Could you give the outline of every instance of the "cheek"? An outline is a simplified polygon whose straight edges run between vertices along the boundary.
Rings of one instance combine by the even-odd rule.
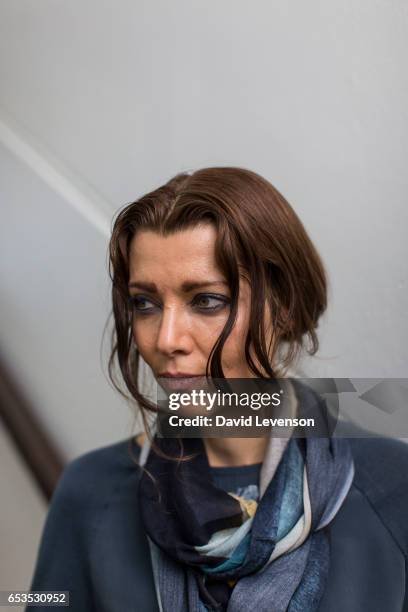
[[[224,346],[223,353],[223,357],[226,367],[234,367],[245,362],[245,339],[246,335],[242,329],[236,329],[234,328],[228,338]]]
[[[245,355],[245,342],[249,324],[249,314],[247,300],[243,300],[239,305],[237,320],[225,344],[223,351],[223,358],[226,368],[248,367],[247,366]]]
[[[140,320],[134,320],[132,327],[132,334],[134,342],[143,358],[149,357],[153,353],[154,349],[154,341],[155,333],[151,323],[147,320]]]
[[[199,316],[194,319],[190,329],[196,345],[201,348],[201,351],[206,354],[209,354],[213,346],[219,337],[226,322],[228,317],[229,316],[223,313],[215,316],[205,317],[207,316]]]

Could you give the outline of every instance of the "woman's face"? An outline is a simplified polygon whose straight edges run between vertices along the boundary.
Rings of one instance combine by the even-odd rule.
[[[129,292],[132,297],[134,314],[132,325],[133,337],[142,357],[151,368],[156,377],[170,375],[205,376],[208,357],[227,320],[229,312],[230,290],[222,273],[216,264],[215,255],[216,230],[212,224],[205,224],[180,231],[165,237],[154,231],[144,230],[138,231],[131,242],[129,268]],[[245,339],[249,321],[250,299],[250,287],[245,279],[241,277],[237,319],[222,351],[222,365],[226,378],[247,378],[252,376],[245,359],[244,351]]]

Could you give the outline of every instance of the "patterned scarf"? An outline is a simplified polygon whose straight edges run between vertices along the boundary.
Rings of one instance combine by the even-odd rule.
[[[330,552],[328,534],[323,528],[330,522],[341,506],[350,488],[354,473],[353,461],[347,440],[332,438],[275,438],[271,437],[261,469],[258,501],[224,491],[213,484],[202,438],[183,439],[184,455],[192,455],[191,459],[184,461],[169,460],[152,451],[148,440],[142,450],[140,462],[146,469],[141,476],[139,490],[140,511],[150,546],[157,596],[162,612],[204,612],[208,610],[243,612],[253,608],[270,612],[316,612],[324,591],[329,565]],[[155,443],[167,456],[180,457],[179,440],[155,437]],[[299,401],[323,401],[314,393],[296,384]]]

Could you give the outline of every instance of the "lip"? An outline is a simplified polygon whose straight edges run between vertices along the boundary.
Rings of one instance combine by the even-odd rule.
[[[203,375],[189,373],[185,372],[171,372],[165,371],[167,372],[162,372],[158,374],[159,377],[170,378],[190,378],[199,377]]]
[[[204,383],[199,381],[205,381],[206,377],[202,375],[183,373],[180,372],[176,373],[162,372],[158,377],[158,382],[165,390],[170,391],[177,391],[190,390],[196,387],[201,387]]]

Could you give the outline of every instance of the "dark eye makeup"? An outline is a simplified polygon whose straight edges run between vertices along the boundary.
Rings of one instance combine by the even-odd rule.
[[[150,312],[154,309],[151,308],[143,306],[147,303],[149,303],[154,305],[154,303],[146,297],[142,295],[134,295],[129,297],[129,302],[134,311],[141,312],[147,311]]]
[[[222,309],[229,303],[229,299],[225,296],[217,294],[199,294],[194,298],[193,302],[196,307],[201,310],[213,311],[217,311]],[[203,305],[203,301],[207,303],[207,305]]]
[[[209,314],[220,311],[228,305],[230,301],[228,297],[224,295],[209,293],[201,293],[196,295],[190,303],[191,306],[196,310],[204,314]],[[131,307],[135,313],[144,315],[153,313],[161,306],[144,295],[141,294],[129,296],[129,302]],[[145,306],[149,304],[152,306]]]

